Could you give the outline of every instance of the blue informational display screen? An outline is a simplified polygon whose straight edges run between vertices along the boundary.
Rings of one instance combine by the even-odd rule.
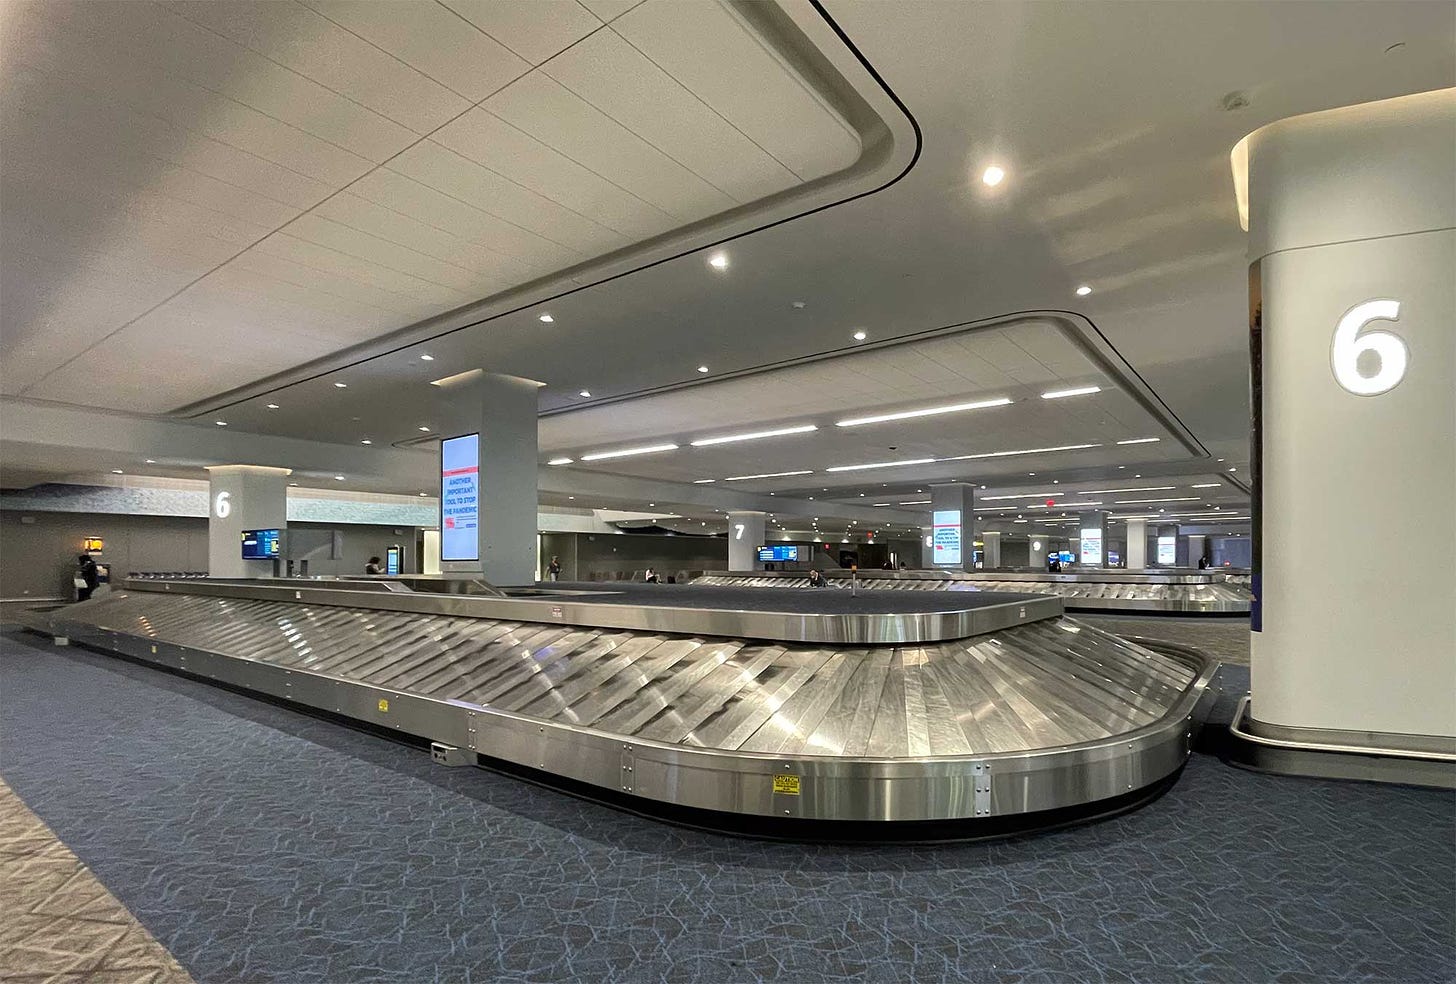
[[[797,562],[800,558],[800,548],[796,545],[775,545],[758,547],[757,555],[759,562]]]
[[[246,560],[271,559],[279,556],[281,539],[280,530],[275,529],[242,531],[241,557]]]
[[[1075,558],[1073,553],[1070,551],[1061,551],[1056,555],[1062,564],[1069,564],[1073,563]]]
[[[400,572],[400,561],[401,551],[399,547],[391,547],[387,549],[386,572],[389,575],[398,575]]]
[[[441,445],[440,531],[441,532],[441,561],[479,561],[478,526],[479,522],[479,433],[442,440]]]

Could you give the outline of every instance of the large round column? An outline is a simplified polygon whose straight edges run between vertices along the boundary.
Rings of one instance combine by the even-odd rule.
[[[1295,117],[1255,131],[1236,152],[1236,163],[1247,150],[1253,376],[1255,515],[1251,728],[1284,739],[1311,728],[1326,743],[1427,750],[1456,731],[1456,477],[1456,89]]]

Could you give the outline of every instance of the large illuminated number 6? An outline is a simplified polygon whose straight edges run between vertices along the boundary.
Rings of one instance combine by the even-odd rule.
[[[741,540],[747,524],[735,524],[736,535],[735,539]]]
[[[1350,393],[1365,396],[1379,395],[1390,390],[1402,380],[1408,364],[1408,349],[1400,337],[1388,331],[1379,330],[1360,333],[1361,329],[1374,320],[1398,321],[1400,302],[1388,299],[1375,299],[1356,305],[1342,317],[1334,333],[1331,350],[1331,366],[1337,382]],[[1359,357],[1365,351],[1375,352],[1379,359],[1379,368],[1373,376],[1362,376],[1357,365]]]
[[[218,493],[215,499],[215,513],[218,518],[224,518],[228,517],[231,511],[230,497],[231,493],[227,491],[223,491]]]

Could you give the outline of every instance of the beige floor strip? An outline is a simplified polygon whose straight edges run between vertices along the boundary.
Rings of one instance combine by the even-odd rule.
[[[0,779],[0,980],[8,984],[68,984],[83,982],[115,984],[191,984],[192,978],[91,872],[20,799],[6,784]]]

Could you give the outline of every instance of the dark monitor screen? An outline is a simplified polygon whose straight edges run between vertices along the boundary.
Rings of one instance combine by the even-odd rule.
[[[281,531],[276,529],[246,531],[242,532],[241,557],[246,560],[271,559],[280,556]]]
[[[796,545],[775,545],[773,546],[762,546],[758,548],[757,556],[760,562],[797,562],[800,558],[800,548]]]

